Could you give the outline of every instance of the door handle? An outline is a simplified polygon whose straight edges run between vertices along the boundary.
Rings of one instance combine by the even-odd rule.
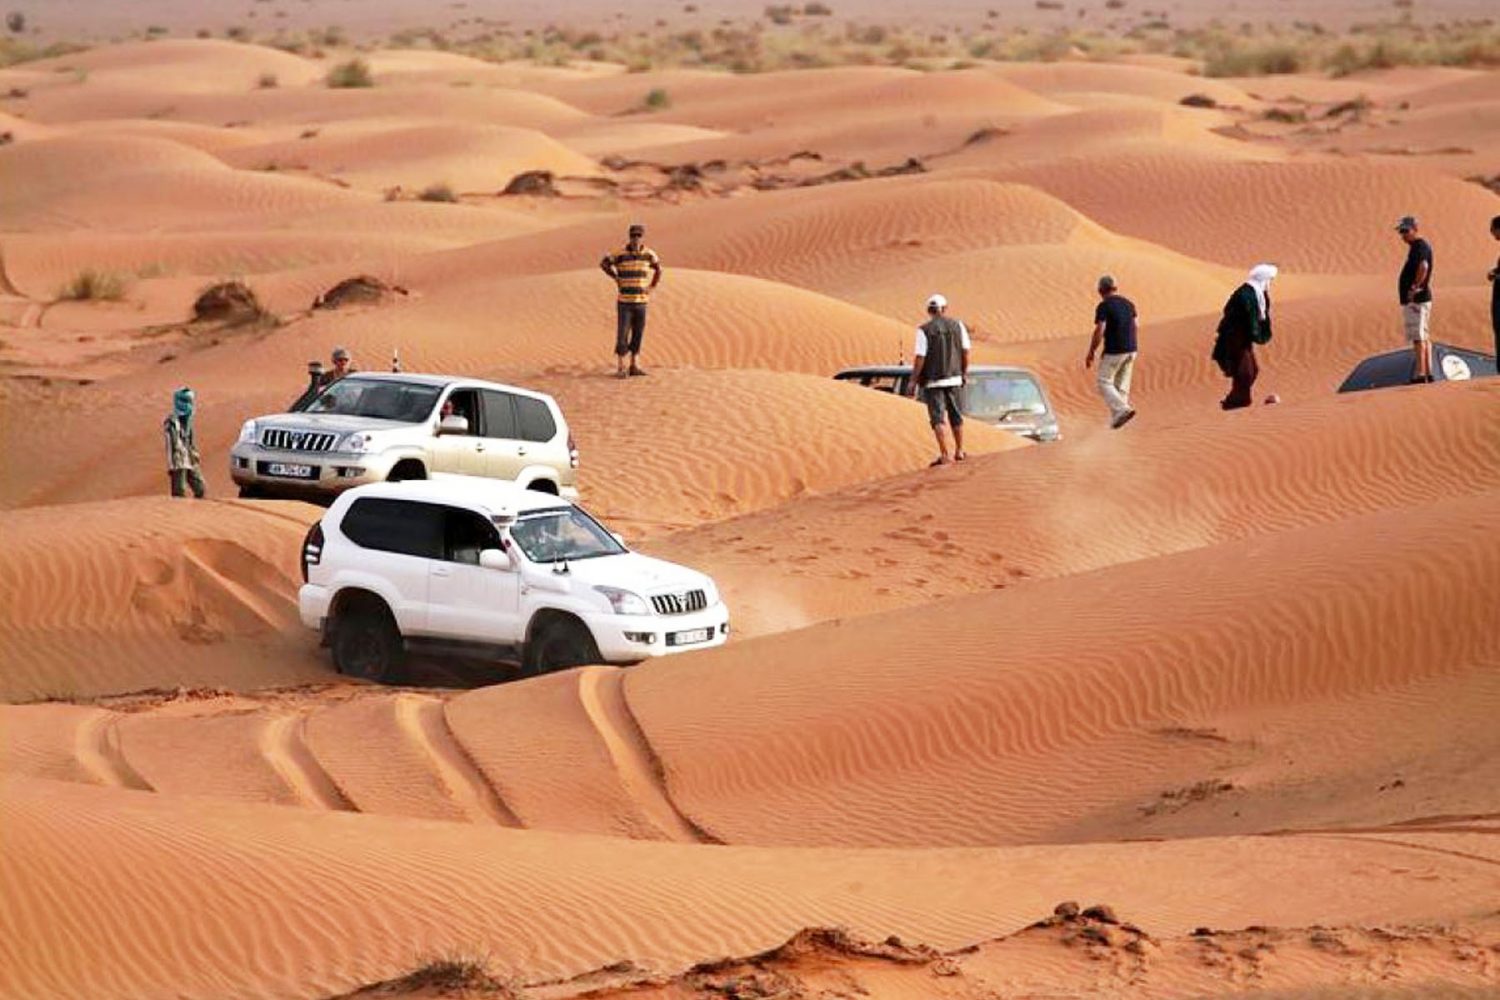
[[[524,456],[527,454],[527,450],[523,445],[518,448],[517,454],[520,456]]]
[[[432,568],[432,575],[439,577],[450,577],[452,573],[451,568],[444,566],[437,566]]]
[[[476,452],[483,452],[485,449],[483,442],[476,442],[475,447]]]

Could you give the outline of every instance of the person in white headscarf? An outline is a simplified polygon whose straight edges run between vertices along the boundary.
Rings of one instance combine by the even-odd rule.
[[[1223,315],[1219,323],[1212,358],[1225,376],[1231,379],[1231,390],[1221,402],[1221,407],[1227,411],[1252,405],[1252,390],[1259,371],[1254,347],[1270,341],[1272,333],[1270,284],[1278,274],[1277,266],[1269,264],[1257,264],[1250,272],[1246,281],[1235,289],[1224,306]]]

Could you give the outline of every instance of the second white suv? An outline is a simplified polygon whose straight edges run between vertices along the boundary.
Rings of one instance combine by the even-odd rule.
[[[441,476],[431,480],[369,485],[344,492],[304,540],[299,608],[304,626],[320,630],[340,672],[372,680],[391,679],[409,647],[516,660],[528,675],[590,663],[626,663],[724,644],[729,632],[728,613],[712,580],[702,573],[630,551],[619,538],[572,502],[494,480]]]
[[[370,482],[426,478],[432,474],[448,473],[508,480],[544,492],[576,499],[578,452],[560,408],[551,396],[522,388],[466,378],[415,374],[358,373],[330,384],[301,411],[247,420],[231,452],[230,471],[243,496],[278,493],[331,495]]]

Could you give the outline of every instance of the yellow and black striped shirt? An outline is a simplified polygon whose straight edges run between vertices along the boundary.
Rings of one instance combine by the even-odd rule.
[[[634,252],[627,247],[616,253],[608,255],[603,259],[609,263],[614,273],[618,289],[617,302],[632,304],[644,304],[648,302],[650,289],[655,270],[660,266],[658,254],[647,247],[643,246]]]

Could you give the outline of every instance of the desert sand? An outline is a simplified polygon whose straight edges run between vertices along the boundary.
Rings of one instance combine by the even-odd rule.
[[[1496,193],[1469,178],[1495,170],[1500,72],[1446,68],[1209,81],[1173,58],[977,64],[945,73],[870,65],[761,74],[488,63],[449,52],[370,52],[375,86],[341,91],[322,82],[341,51],[315,58],[250,44],[187,37],[116,43],[0,72],[0,515],[0,997],[1140,997],[1478,997],[1500,992],[1500,379],[1336,393],[1359,359],[1401,346],[1394,219],[1415,213],[1437,249],[1436,339],[1486,351]],[[646,551],[714,574],[737,626],[727,647],[630,667],[590,666],[516,683],[495,670],[433,668],[387,688],[345,680],[297,620],[298,550],[319,506],[235,497],[225,456],[244,419],[282,409],[336,344],[366,368],[459,373],[532,386],[558,398],[580,446],[582,502]],[[1044,380],[1064,436],[1044,446],[971,423],[967,463],[929,470],[934,445],[918,404],[831,379],[844,366],[909,362],[913,328],[934,291],[973,327],[975,362],[1028,365]],[[1276,329],[1256,392],[1281,403],[1226,414],[1209,352],[1221,303],[1259,260],[1277,262]],[[639,219],[667,268],[646,336],[647,379],[612,380],[613,290],[596,262]],[[1113,432],[1083,358],[1102,272],[1141,309],[1136,421]],[[174,388],[195,388],[209,500],[167,498],[160,428]],[[245,323],[192,320],[197,293],[226,279],[250,284],[266,313]],[[364,273],[400,289],[373,304],[313,310],[322,291]],[[113,279],[112,294],[79,300],[63,293],[85,271]],[[516,175],[549,171],[554,194],[501,194]],[[1292,104],[1313,109],[1303,129],[1264,117]],[[407,16],[376,3],[371,31]],[[1322,113],[1358,95],[1362,114]],[[197,15],[160,0],[163,21]]]

